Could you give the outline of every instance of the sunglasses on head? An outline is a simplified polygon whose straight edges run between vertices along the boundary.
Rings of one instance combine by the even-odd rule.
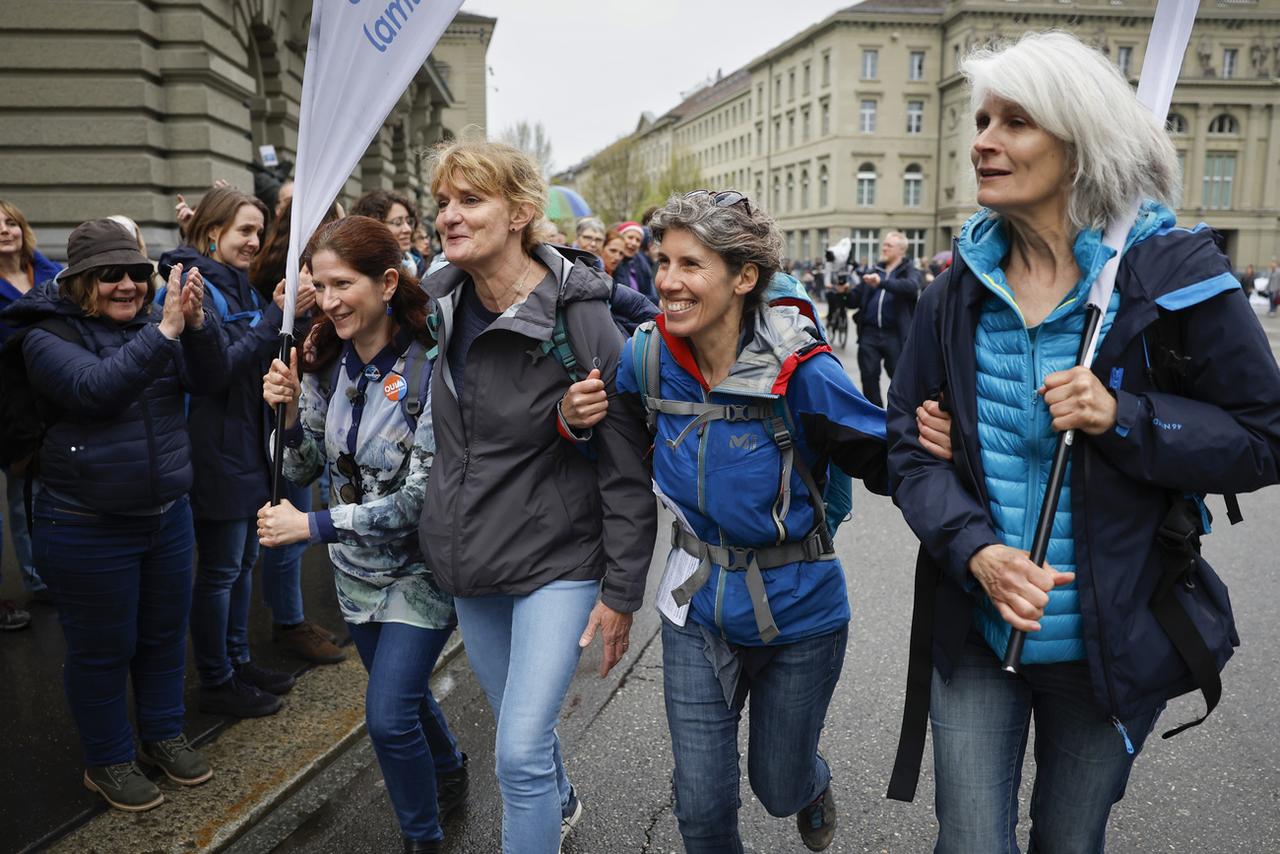
[[[95,273],[97,280],[103,283],[112,284],[120,282],[127,274],[135,284],[146,284],[154,273],[154,268],[149,264],[137,264],[135,265],[122,265],[99,268]]]
[[[745,194],[734,190],[714,191],[703,189],[690,192],[684,196],[688,199],[699,198],[703,196],[709,197],[715,206],[725,208],[731,207],[735,205],[742,204],[748,216],[752,211],[748,198]]]

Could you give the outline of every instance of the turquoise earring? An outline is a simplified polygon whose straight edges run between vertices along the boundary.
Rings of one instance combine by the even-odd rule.
[[[215,241],[210,241],[208,249],[209,254],[215,253],[217,249],[217,245]]]

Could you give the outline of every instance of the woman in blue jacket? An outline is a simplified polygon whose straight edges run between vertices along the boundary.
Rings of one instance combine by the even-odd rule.
[[[837,822],[830,767],[816,749],[844,659],[850,613],[843,567],[835,555],[823,500],[829,461],[864,481],[868,489],[884,495],[887,481],[883,412],[860,394],[795,298],[765,302],[765,290],[780,264],[782,238],[773,220],[739,192],[698,192],[670,200],[650,221],[659,249],[657,284],[662,314],[625,344],[617,376],[617,391],[649,415],[654,437],[652,478],[681,522],[675,530],[663,589],[676,588],[673,598],[660,593],[665,700],[675,762],[675,813],[687,853],[743,852],[737,818],[739,802],[738,728],[742,712],[750,703],[748,769],[752,789],[771,815],[796,817],[801,839],[813,851],[830,846]],[[571,387],[563,413],[573,428],[587,426],[608,407],[598,379]]]
[[[86,757],[85,785],[120,810],[146,811],[163,801],[160,791],[139,771],[134,758],[156,765],[179,784],[196,785],[210,778],[209,766],[182,735],[185,642],[192,576],[191,453],[183,410],[185,391],[199,392],[223,383],[228,369],[225,339],[216,320],[202,310],[203,282],[195,272],[180,286],[181,267],[175,267],[164,306],[151,305],[153,267],[130,234],[111,220],[94,220],[75,228],[68,241],[69,266],[59,279],[36,287],[4,312],[6,323],[25,326],[22,349],[31,386],[49,407],[42,419],[49,425],[39,452],[41,488],[34,501],[34,554],[37,567],[53,593],[66,639],[65,688]],[[126,683],[132,679],[141,747],[136,751],[128,716]]]
[[[225,382],[190,399],[189,422],[195,478],[191,494],[198,558],[191,622],[194,653],[200,681],[198,701],[202,711],[245,718],[273,714],[282,706],[279,697],[293,686],[291,675],[258,667],[249,660],[248,618],[252,589],[252,569],[257,558],[256,511],[269,498],[269,465],[266,458],[267,426],[260,379],[279,343],[283,296],[279,287],[276,301],[262,300],[246,274],[260,246],[266,207],[254,197],[229,187],[218,187],[205,194],[185,230],[186,243],[160,257],[160,273],[166,276],[174,265],[200,270],[208,287],[208,305],[219,316],[229,342],[230,371]],[[314,301],[313,290],[301,289],[297,311],[306,312]]]
[[[1224,585],[1198,554],[1199,536],[1209,530],[1202,494],[1251,491],[1280,479],[1280,374],[1261,329],[1208,228],[1178,230],[1168,206],[1177,191],[1178,160],[1167,136],[1108,58],[1065,33],[1029,35],[1007,49],[979,52],[961,66],[971,83],[976,128],[971,153],[982,210],[964,225],[951,270],[925,291],[889,396],[890,469],[894,499],[921,541],[904,732],[889,796],[910,800],[915,790],[927,716],[932,720],[939,852],[1014,852],[1020,770],[1034,715],[1036,776],[1030,807],[1033,851],[1102,852],[1109,809],[1123,794],[1132,763],[1168,698],[1200,688],[1211,709],[1221,689],[1217,674],[1238,642]],[[1089,288],[1113,252],[1101,243],[1102,227],[1127,213],[1138,197],[1146,198],[1128,235],[1093,370],[1075,367]],[[1077,435],[1044,567],[1027,558],[1059,430]],[[1028,632],[1019,676],[1000,672],[1012,628]],[[938,421],[941,398],[955,423]]]

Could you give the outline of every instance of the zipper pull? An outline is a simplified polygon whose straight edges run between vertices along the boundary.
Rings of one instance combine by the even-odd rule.
[[[1111,722],[1123,738],[1127,754],[1132,756],[1136,753],[1127,730],[1121,721],[1116,717],[1112,717]]]

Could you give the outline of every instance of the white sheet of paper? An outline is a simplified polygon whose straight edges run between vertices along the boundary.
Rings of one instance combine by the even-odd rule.
[[[678,606],[671,593],[697,571],[699,562],[697,558],[678,548],[672,547],[669,552],[665,570],[659,585],[655,603],[660,613],[677,626],[684,626],[688,618],[689,605]],[[664,494],[655,480],[652,489],[665,508],[674,515],[679,523],[687,530],[692,531],[682,511],[677,504]]]

